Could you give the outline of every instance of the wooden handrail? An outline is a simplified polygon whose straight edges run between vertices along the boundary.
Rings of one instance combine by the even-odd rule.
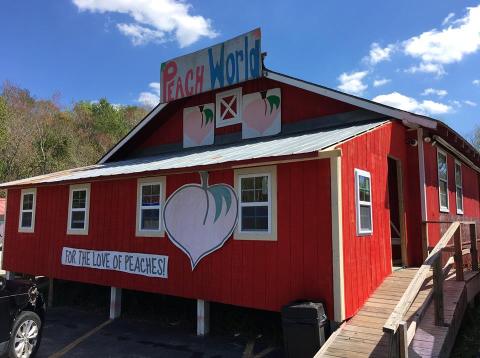
[[[417,296],[425,280],[429,274],[432,266],[436,258],[440,255],[441,251],[448,243],[460,226],[460,222],[453,222],[437,244],[425,260],[423,264],[419,269],[406,290],[399,302],[394,309],[387,321],[383,327],[383,332],[396,333],[399,325],[403,318],[410,308]]]
[[[458,281],[464,281],[464,266],[463,255],[471,254],[472,271],[479,271],[478,259],[476,221],[458,221],[454,222],[436,221],[427,221],[423,223],[422,234],[422,246],[428,246],[428,223],[434,223],[438,224],[449,223],[450,225],[439,241],[428,255],[424,252],[425,261],[419,269],[383,327],[383,331],[389,335],[389,356],[408,357],[408,346],[415,334],[416,326],[422,314],[417,312],[413,319],[412,324],[408,328],[404,318],[415,300],[432,268],[433,270],[433,290],[428,294],[427,301],[423,302],[422,307],[426,307],[432,296],[434,300],[435,318],[435,325],[444,326],[443,287],[443,281],[455,263],[455,276]],[[470,229],[470,248],[463,249],[462,244],[463,225],[468,225]],[[443,268],[441,252],[453,252],[455,256],[451,257]],[[447,245],[453,237],[453,246]]]

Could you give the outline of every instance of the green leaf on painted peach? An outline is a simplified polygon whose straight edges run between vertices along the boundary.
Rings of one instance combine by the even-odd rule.
[[[161,71],[163,72],[166,65],[166,62],[165,62],[161,64]]]
[[[228,187],[221,185],[214,185],[207,189],[212,195],[214,199],[215,203],[215,215],[214,222],[216,222],[220,216],[222,212],[223,206],[224,201],[226,205],[226,213],[228,213],[230,209],[232,202],[231,192]]]
[[[278,109],[280,104],[280,97],[275,95],[266,96],[270,106],[270,112],[271,114],[274,109],[275,106],[275,109]]]
[[[205,115],[205,123],[207,124],[212,121],[213,121],[213,111],[210,109],[208,108],[203,111],[203,112]]]

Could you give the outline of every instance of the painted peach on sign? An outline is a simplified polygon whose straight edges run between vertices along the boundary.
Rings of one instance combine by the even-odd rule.
[[[238,212],[238,201],[235,191],[230,185],[222,184],[208,185],[208,173],[200,172],[201,184],[188,184],[181,187],[168,198],[163,213],[165,226],[169,239],[188,256],[193,270],[202,258],[222,247],[232,234],[237,224]]]
[[[281,98],[280,89],[277,88],[266,91],[258,92],[242,96],[243,97],[242,139],[252,138],[273,135],[279,133],[281,129]]]
[[[214,103],[192,107],[185,108],[183,114],[183,141],[184,147],[192,147],[213,144],[214,140]]]

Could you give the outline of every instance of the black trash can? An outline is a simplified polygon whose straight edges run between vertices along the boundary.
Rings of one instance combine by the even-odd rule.
[[[292,358],[312,358],[318,351],[325,342],[329,334],[329,322],[326,315],[323,303],[319,302],[296,302],[282,307],[282,321],[285,352],[285,356]]]

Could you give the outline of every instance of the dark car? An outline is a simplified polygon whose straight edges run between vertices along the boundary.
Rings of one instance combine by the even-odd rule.
[[[0,357],[6,356],[18,358],[24,358],[33,357],[37,351],[40,344],[45,312],[45,303],[34,282],[19,280],[10,280],[0,277]]]

